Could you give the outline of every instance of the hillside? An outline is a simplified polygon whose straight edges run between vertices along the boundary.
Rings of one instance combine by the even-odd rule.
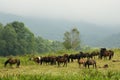
[[[101,40],[99,44],[97,45],[102,46],[112,48],[117,48],[115,47],[119,48],[120,46],[120,33],[116,34],[114,34],[110,36],[105,38],[106,39]]]
[[[102,26],[90,23],[83,21],[74,22],[74,21],[61,20],[53,19],[33,18],[20,16],[9,14],[4,13],[0,13],[0,22],[5,24],[13,21],[20,21],[26,24],[31,31],[37,36],[41,36],[46,39],[62,41],[63,40],[64,32],[67,31],[71,30],[73,27],[77,27],[81,34],[81,38],[82,42],[86,45],[98,47],[99,46],[106,47],[113,46],[113,44],[116,48],[116,42],[119,42],[117,38],[118,37],[114,38],[115,37],[110,35],[118,34],[120,32],[119,29],[118,25],[114,26],[116,27],[106,26]],[[112,42],[114,44],[109,43],[109,44],[107,43],[111,41],[107,41],[113,39]],[[109,37],[110,36],[112,37]],[[112,39],[109,39],[110,38]]]

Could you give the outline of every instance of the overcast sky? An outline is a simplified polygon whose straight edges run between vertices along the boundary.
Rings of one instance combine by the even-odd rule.
[[[120,0],[0,0],[0,12],[9,13],[22,16],[29,16],[39,18],[44,18],[63,19],[73,21],[85,21],[97,24],[107,24],[112,25],[110,24],[116,25],[120,25]]]

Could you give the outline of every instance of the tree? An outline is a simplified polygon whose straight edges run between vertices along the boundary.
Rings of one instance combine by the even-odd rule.
[[[51,45],[52,49],[52,51],[56,52],[57,51],[63,50],[64,48],[64,47],[62,43],[63,42],[57,41],[52,41]]]
[[[0,55],[6,56],[9,55],[20,55],[28,53],[33,53],[35,50],[35,38],[33,33],[26,27],[25,27],[24,23],[16,21],[15,21],[11,23],[10,23],[3,27],[2,26],[0,23],[0,45],[3,45],[1,46],[0,47]]]
[[[26,27],[25,27],[24,23],[16,21],[15,21],[11,23],[10,23],[14,29],[17,35],[17,45],[16,46],[19,50],[20,54],[31,53],[35,52],[34,51],[35,43],[35,38],[33,33]]]
[[[3,36],[3,29],[4,29],[2,24],[0,22],[0,55],[6,55],[2,53],[5,53],[6,49],[5,51],[6,43],[6,42],[3,38],[4,34]]]
[[[63,44],[66,49],[72,49],[76,50],[79,46],[80,48],[80,33],[77,28],[73,28],[70,32],[66,31],[64,34],[64,39],[63,37],[64,41]]]
[[[50,52],[52,49],[51,45],[51,41],[49,40],[43,39],[43,38],[39,36],[37,37],[36,38],[36,50],[39,54],[40,53]]]
[[[15,45],[17,44],[15,44],[17,40],[17,35],[14,29],[11,25],[7,24],[4,28],[2,34],[2,39],[5,45],[5,48],[2,50],[5,50],[3,54],[4,54],[4,56],[13,54],[14,56],[15,52],[14,53],[15,49]]]

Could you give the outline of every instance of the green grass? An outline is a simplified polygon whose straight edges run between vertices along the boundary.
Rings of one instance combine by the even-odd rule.
[[[76,61],[72,63],[68,63],[68,66],[66,67],[62,67],[62,64],[61,67],[59,67],[56,65],[50,66],[52,65],[45,65],[47,64],[40,65],[28,60],[30,56],[31,55],[28,55],[24,56],[17,56],[15,57],[19,57],[21,61],[21,65],[20,68],[16,68],[16,65],[13,65],[12,69],[9,65],[5,68],[3,67],[4,61],[8,58],[2,57],[0,57],[0,80],[120,80],[120,62],[112,62],[112,60],[98,60],[100,59],[96,58],[97,65],[97,69],[93,69],[92,65],[91,67],[90,65],[90,69],[85,68],[81,65],[80,69],[77,62],[78,61]],[[115,55],[114,55],[113,59],[120,60],[120,52],[119,54],[120,50],[118,48],[117,50],[113,50],[115,51]],[[101,67],[105,64],[108,64],[109,66],[109,67],[105,69],[106,68],[98,68]],[[43,56],[47,55],[46,53],[45,55],[41,55]],[[53,53],[52,55],[54,55]]]
[[[120,72],[114,72],[108,71],[107,73],[103,73],[95,70],[83,70],[83,71],[76,73],[70,73],[68,74],[60,72],[62,73],[60,74],[58,74],[54,75],[49,73],[47,74],[42,73],[38,74],[15,74],[11,75],[7,74],[4,76],[0,77],[0,80],[119,80],[120,78],[119,79],[120,75]]]

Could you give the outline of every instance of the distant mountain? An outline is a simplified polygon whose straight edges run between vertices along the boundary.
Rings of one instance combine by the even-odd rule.
[[[114,34],[108,37],[107,37],[99,42],[96,46],[102,47],[100,46],[102,46],[110,48],[120,48],[120,33],[116,34]]]
[[[0,22],[4,24],[9,23],[15,21],[20,21],[24,23],[37,37],[38,35],[43,37],[44,38],[52,40],[56,40],[61,41],[63,40],[64,33],[67,31],[69,31],[74,27],[78,28],[79,32],[80,30],[81,38],[82,42],[86,45],[97,47],[99,46],[103,47],[110,46],[110,44],[108,44],[108,42],[109,38],[111,38],[111,39],[115,40],[111,43],[119,41],[117,40],[119,39],[114,39],[112,38],[116,37],[111,35],[113,35],[119,33],[120,28],[118,27],[103,26],[97,25],[82,21],[75,22],[73,21],[61,20],[53,19],[33,18],[20,16],[9,14],[4,13],[0,13]],[[115,46],[113,45],[115,44],[111,45],[111,46]],[[110,37],[108,36],[110,36],[112,37]]]

